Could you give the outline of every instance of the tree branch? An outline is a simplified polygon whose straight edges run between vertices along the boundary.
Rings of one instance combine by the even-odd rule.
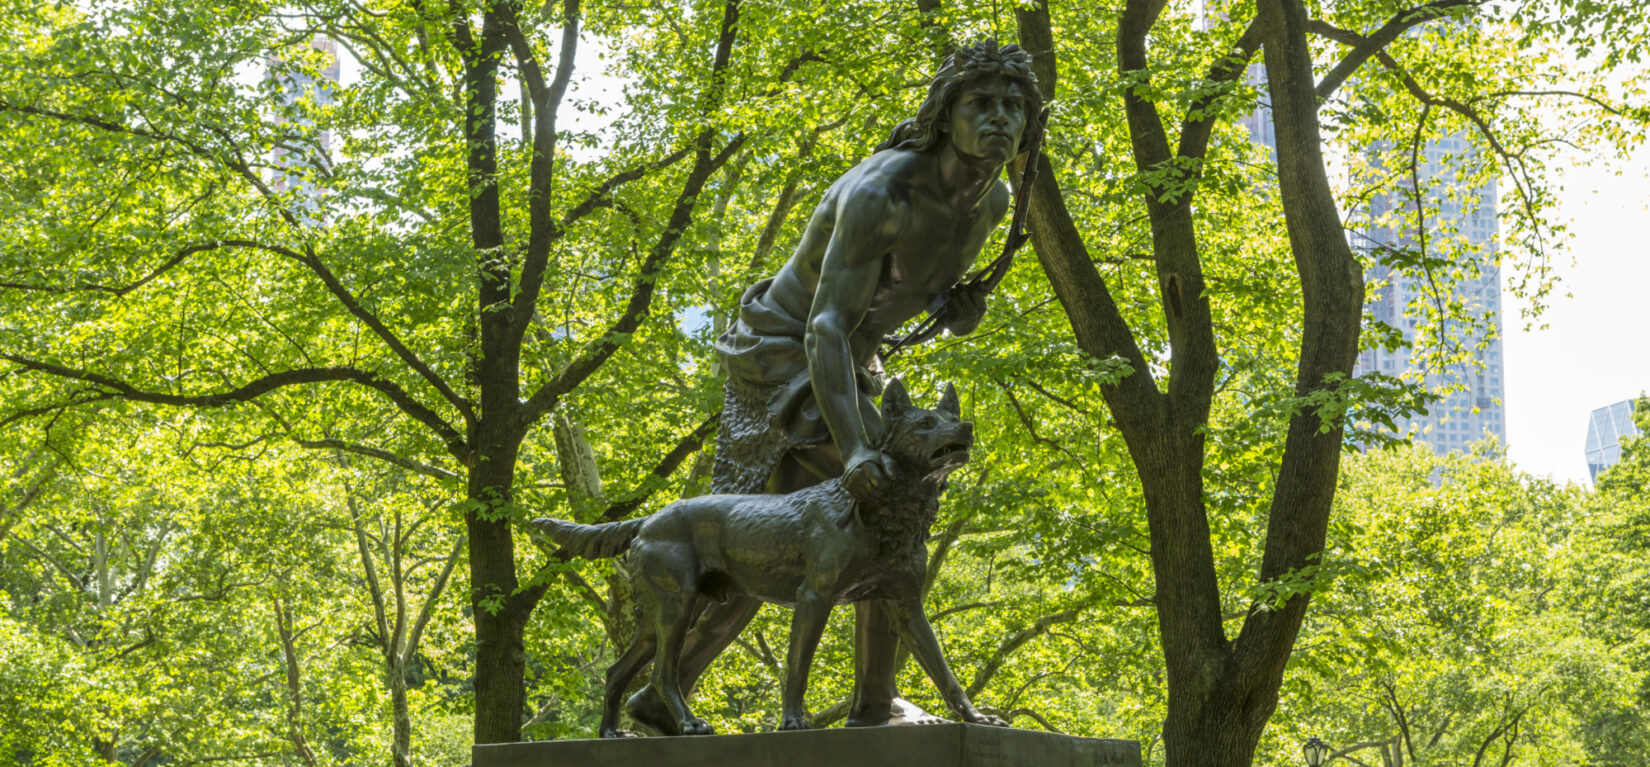
[[[694,430],[680,439],[672,449],[666,453],[627,500],[612,504],[602,514],[598,522],[616,521],[628,515],[647,501],[689,455],[696,451],[715,429],[720,419],[720,411],[709,417]],[[531,580],[531,585],[517,593],[511,601],[528,610],[542,598],[548,587],[547,572],[552,566],[573,560],[573,554],[562,547],[551,554],[552,562],[540,569]]]
[[[1143,432],[1161,429],[1166,412],[1166,403],[1127,322],[1123,319],[1104,279],[1100,276],[1064,199],[1052,165],[1044,155],[1037,182],[1031,189],[1032,201],[1027,223],[1035,251],[1071,324],[1080,349],[1096,361],[1119,357],[1130,365],[1132,372],[1116,383],[1103,386],[1102,391],[1119,423],[1127,423]],[[1019,15],[1022,26],[1034,29],[1036,35],[1052,40],[1051,23],[1046,2]],[[1041,82],[1044,74],[1051,84],[1057,74],[1055,57],[1051,55],[1035,60]]]
[[[630,498],[610,505],[600,516],[602,522],[617,521],[628,516],[645,503],[688,457],[700,449],[705,441],[718,427],[721,411],[712,414],[693,430],[679,439],[669,452],[665,454],[638,486]]]
[[[372,603],[383,654],[386,659],[392,657],[396,649],[390,645],[390,627],[387,617],[383,590],[362,520],[362,516],[354,491],[345,474],[346,478],[343,483],[346,505],[351,517],[351,524],[368,589],[368,595]]]
[[[1083,460],[1055,440],[1043,436],[1038,433],[1032,420],[1026,412],[1010,386],[999,379],[992,377],[992,382],[1001,389],[1008,398],[1021,424],[1026,430],[1035,443],[1041,444],[1051,448],[1063,454],[1079,467],[1084,464]]]
[[[348,312],[370,328],[399,358],[440,393],[446,400],[456,408],[468,424],[473,425],[476,419],[472,404],[458,393],[426,363],[411,350],[374,314],[367,310],[310,248],[301,253],[286,247],[247,240],[224,240],[221,245],[258,249],[288,258],[310,269]]]
[[[552,191],[554,182],[558,113],[574,67],[578,39],[580,15],[579,0],[563,0],[563,32],[558,66],[553,83],[546,85],[537,60],[519,25],[519,20],[511,0],[497,0],[493,8],[502,19],[502,27],[528,88],[534,115],[533,139],[528,188],[528,243],[517,294],[513,300],[513,315],[510,330],[510,343],[518,343],[531,319],[552,243],[561,236],[562,229],[551,220]]]
[[[0,282],[0,288],[18,290],[61,294],[73,292],[99,292],[121,297],[145,285],[179,265],[190,256],[200,252],[212,250],[229,245],[223,242],[191,244],[179,249],[167,260],[136,281],[123,286],[110,286],[94,283],[82,283],[67,287],[9,282]]]
[[[1180,157],[1201,159],[1206,156],[1207,147],[1217,116],[1217,105],[1220,99],[1232,92],[1233,86],[1246,71],[1249,62],[1260,47],[1263,36],[1260,23],[1256,20],[1251,22],[1227,54],[1217,59],[1203,79],[1210,85],[1188,108],[1182,126],[1178,152]],[[1196,192],[1188,192],[1188,198]]]
[[[1532,175],[1523,156],[1508,150],[1482,113],[1470,103],[1432,93],[1392,56],[1383,50],[1377,50],[1374,55],[1386,69],[1396,76],[1411,96],[1424,105],[1441,107],[1455,112],[1470,121],[1489,145],[1492,152],[1502,160],[1518,194],[1520,204],[1533,221],[1539,218],[1534,214],[1537,206],[1532,190]],[[1339,28],[1322,21],[1314,20],[1307,27],[1313,33],[1349,45],[1359,45],[1365,39],[1356,32]],[[1540,247],[1545,250],[1545,240],[1541,238],[1540,229],[1534,229]]]
[[[1053,626],[1076,619],[1084,609],[1092,605],[1092,599],[1074,608],[1039,618],[1036,622],[1007,637],[965,690],[970,698],[977,696],[1000,670],[1009,655],[1027,643],[1045,633]]]
[[[1427,21],[1445,16],[1455,9],[1476,7],[1481,4],[1480,0],[1437,0],[1429,3],[1400,11],[1373,33],[1354,42],[1352,50],[1328,72],[1317,85],[1315,91],[1319,104],[1325,102],[1362,65],[1411,28]]]
[[[655,287],[665,264],[674,253],[676,245],[692,220],[698,196],[707,180],[745,143],[746,134],[740,131],[717,155],[710,154],[716,130],[713,117],[724,96],[726,72],[737,36],[740,0],[726,0],[702,114],[711,124],[702,129],[695,141],[695,163],[676,201],[664,232],[643,263],[624,311],[605,333],[587,345],[579,357],[553,379],[540,386],[518,412],[522,427],[530,425],[556,405],[559,400],[597,370],[626,343],[648,312]],[[521,328],[524,333],[525,320],[518,318]]]
[[[690,224],[698,195],[709,178],[746,140],[742,132],[713,158],[701,150],[702,162],[698,163],[678,197],[667,228],[642,264],[624,311],[601,336],[589,343],[578,358],[562,370],[555,378],[541,386],[521,408],[520,417],[523,426],[536,421],[557,404],[562,396],[574,389],[598,369],[615,353],[627,343],[649,311],[653,294],[665,264],[674,253],[675,246]],[[704,135],[708,139],[709,130]]]
[[[422,632],[426,627],[458,561],[466,540],[462,535],[456,538],[452,548],[445,559],[441,570],[432,583],[428,592],[413,621],[403,648],[400,651],[403,665],[408,664],[416,654]]]
[[[357,444],[334,438],[327,438],[311,440],[294,437],[294,442],[303,447],[313,449],[332,449],[377,459],[410,471],[444,481],[455,481],[461,478],[459,474],[443,468],[404,457],[383,449]]]
[[[276,390],[290,386],[339,381],[353,382],[374,390],[385,396],[409,416],[430,428],[444,441],[449,451],[462,461],[468,456],[463,436],[437,414],[412,397],[399,386],[372,372],[346,366],[301,368],[265,375],[232,390],[198,395],[171,394],[140,389],[132,384],[114,377],[1,352],[0,357],[26,369],[60,378],[87,382],[105,389],[111,398],[178,407],[198,407],[215,408],[252,400]]]
[[[550,246],[566,234],[571,225],[603,205],[617,187],[668,167],[693,154],[694,145],[690,144],[665,157],[614,174],[593,188],[580,203],[569,209],[552,229],[542,249],[530,248],[523,263],[520,287],[513,301],[514,337],[519,339],[531,324],[542,289],[544,275],[548,262]]]
[[[1064,731],[1056,727],[1033,709],[1021,707],[1004,713],[1003,716],[1011,722],[1015,719],[1022,715],[1028,716],[1041,725],[1046,731],[1058,734],[1065,734]]]

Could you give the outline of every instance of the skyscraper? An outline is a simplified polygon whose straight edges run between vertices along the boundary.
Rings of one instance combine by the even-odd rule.
[[[1599,473],[1618,462],[1621,456],[1621,439],[1637,436],[1639,432],[1632,418],[1633,400],[1628,400],[1595,410],[1590,414],[1585,449],[1585,455],[1591,479],[1596,481]]]
[[[1427,144],[1415,175],[1428,208],[1424,223],[1429,257],[1436,257],[1444,243],[1469,254],[1464,277],[1448,285],[1440,276],[1431,282],[1448,287],[1447,295],[1431,295],[1428,276],[1403,273],[1373,257],[1383,250],[1417,251],[1423,242],[1413,226],[1394,226],[1393,213],[1403,207],[1414,208],[1414,203],[1395,191],[1373,196],[1366,209],[1354,211],[1353,247],[1369,254],[1367,305],[1371,316],[1401,332],[1406,344],[1393,352],[1375,348],[1361,353],[1353,374],[1380,373],[1423,384],[1444,397],[1422,415],[1397,421],[1398,430],[1442,453],[1463,449],[1469,444],[1490,435],[1505,443],[1503,360],[1499,329],[1502,325],[1499,271],[1495,263],[1497,189],[1493,181],[1446,195],[1446,188],[1460,185],[1444,157],[1472,151],[1467,139],[1453,134]],[[1466,359],[1441,368],[1425,369],[1414,352],[1420,331],[1466,352]],[[1264,88],[1258,105],[1240,121],[1254,142],[1275,153],[1276,141]],[[1460,303],[1457,318],[1429,325],[1421,302]],[[1247,78],[1258,86],[1265,80],[1263,65],[1251,63]]]
[[[313,131],[313,120],[300,117],[297,123],[311,129],[307,134],[276,146],[272,158],[276,171],[272,180],[272,187],[279,191],[295,191],[304,214],[304,222],[311,226],[319,224],[318,216],[323,189],[312,180],[315,172],[329,167],[331,160],[331,133],[327,130]],[[272,56],[267,63],[267,78],[279,81],[282,106],[290,108],[304,101],[319,107],[332,104],[340,73],[336,41],[316,35],[309,46],[323,55],[325,64],[315,77],[306,72],[282,66],[281,59]]]
[[[1495,253],[1497,190],[1493,180],[1464,190],[1446,156],[1461,156],[1474,150],[1465,136],[1456,134],[1429,142],[1409,183],[1419,187],[1419,196],[1395,189],[1373,196],[1364,209],[1354,211],[1353,247],[1366,253],[1369,314],[1402,334],[1405,343],[1395,350],[1371,349],[1360,354],[1353,375],[1380,373],[1422,384],[1442,397],[1425,415],[1396,420],[1399,434],[1408,434],[1442,454],[1458,450],[1489,435],[1505,443],[1501,292]],[[1470,253],[1455,264],[1463,267],[1460,278],[1402,272],[1375,256],[1385,251],[1417,251],[1424,245],[1412,217],[1408,224],[1399,225],[1392,214],[1404,208],[1415,209],[1414,195],[1425,200],[1423,226],[1427,256],[1436,258],[1446,243],[1452,252]],[[1276,154],[1276,140],[1262,62],[1255,60],[1247,66],[1247,80],[1260,90],[1256,107],[1240,120],[1253,142]],[[1429,365],[1415,353],[1419,333],[1425,332],[1430,343],[1439,340],[1460,352],[1448,365]],[[1205,0],[1200,7],[1205,29],[1213,29],[1227,0]],[[1450,318],[1428,322],[1425,302],[1451,307]]]
[[[1370,349],[1361,353],[1354,374],[1379,373],[1421,383],[1442,397],[1426,414],[1400,420],[1397,429],[1443,453],[1459,450],[1489,435],[1505,443],[1504,368],[1500,330],[1502,323],[1501,286],[1495,256],[1497,192],[1493,179],[1480,185],[1462,185],[1446,157],[1473,151],[1464,136],[1452,135],[1430,142],[1419,157],[1414,181],[1418,181],[1426,213],[1419,228],[1411,215],[1399,222],[1393,213],[1415,210],[1416,202],[1397,190],[1372,196],[1367,208],[1354,215],[1361,223],[1353,244],[1369,254],[1367,307],[1372,318],[1401,332],[1406,344],[1394,350]],[[1447,265],[1435,265],[1420,272],[1395,269],[1380,255],[1395,252],[1417,254],[1425,245],[1427,258],[1436,258],[1447,249],[1456,254]],[[1457,352],[1448,364],[1420,359],[1415,350],[1422,341]]]

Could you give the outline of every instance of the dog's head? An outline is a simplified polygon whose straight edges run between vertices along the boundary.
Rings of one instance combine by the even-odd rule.
[[[930,410],[917,407],[911,401],[901,381],[895,378],[884,390],[881,411],[885,434],[882,451],[892,457],[903,473],[908,472],[922,479],[943,480],[945,476],[967,463],[973,440],[972,423],[960,419],[960,403],[954,387],[948,384],[936,409]]]

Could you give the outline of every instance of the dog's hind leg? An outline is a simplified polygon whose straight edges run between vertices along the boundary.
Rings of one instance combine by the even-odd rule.
[[[684,640],[693,617],[693,607],[696,595],[691,581],[680,582],[681,590],[678,594],[658,593],[657,629],[658,643],[652,682],[663,698],[667,707],[678,724],[680,735],[711,735],[714,731],[707,722],[694,716],[688,708],[682,692],[680,668]]]
[[[630,737],[631,733],[618,729],[621,698],[631,682],[644,665],[654,656],[656,647],[656,632],[653,626],[640,621],[636,637],[623,655],[607,669],[602,713],[599,734],[602,738]]]
[[[697,680],[714,659],[735,639],[761,607],[760,600],[735,593],[726,603],[711,602],[694,624],[684,640],[678,673],[679,684],[684,696],[690,696]],[[625,705],[625,710],[633,720],[666,735],[676,735],[676,721],[655,686],[648,685],[631,697]]]

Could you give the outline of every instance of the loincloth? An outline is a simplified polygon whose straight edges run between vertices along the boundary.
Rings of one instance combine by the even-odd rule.
[[[761,493],[786,451],[828,443],[832,437],[815,400],[804,343],[806,319],[793,316],[767,297],[772,278],[758,282],[744,293],[736,321],[716,340],[716,349],[728,374],[711,491],[717,493]],[[865,364],[855,364],[855,378],[859,408],[868,432],[880,432],[880,420],[874,399],[882,387],[880,360],[874,356]]]

